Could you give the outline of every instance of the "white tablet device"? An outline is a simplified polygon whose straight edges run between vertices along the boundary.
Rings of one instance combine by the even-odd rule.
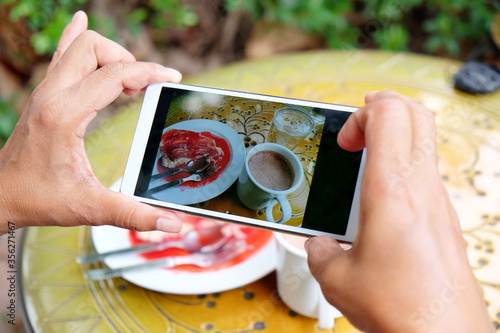
[[[364,152],[346,152],[337,145],[337,134],[347,119],[356,108],[345,106],[180,84],[163,83],[151,85],[147,88],[120,190],[142,202],[194,215],[305,236],[329,235],[340,241],[352,242],[358,233],[359,195],[364,163]]]

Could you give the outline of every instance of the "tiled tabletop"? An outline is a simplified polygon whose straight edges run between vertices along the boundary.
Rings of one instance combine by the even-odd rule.
[[[471,264],[483,290],[491,318],[500,330],[500,92],[476,97],[455,91],[452,86],[452,76],[461,67],[460,63],[445,59],[407,54],[384,53],[373,51],[314,51],[239,63],[190,79],[186,83],[358,106],[362,105],[365,93],[372,90],[392,89],[418,100],[435,112],[438,129],[438,152],[440,172],[460,217]],[[282,332],[285,326],[287,332],[316,332],[316,321],[294,314],[276,299],[274,273],[249,285],[222,293],[184,296],[158,293],[135,286],[120,278],[96,282],[85,281],[82,273],[84,268],[75,263],[76,256],[92,251],[89,229],[85,227],[69,228],[28,228],[25,232],[22,253],[22,287],[24,304],[32,329],[43,332]],[[87,139],[86,148],[96,175],[104,185],[110,185],[122,175],[138,114],[140,103],[135,103],[104,122]],[[357,332],[344,317],[336,320],[335,332]],[[238,313],[237,317],[230,317],[227,313]]]

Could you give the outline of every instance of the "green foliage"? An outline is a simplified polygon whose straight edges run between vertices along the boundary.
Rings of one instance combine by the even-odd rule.
[[[374,41],[378,44],[381,49],[388,50],[399,51],[403,51],[407,50],[408,42],[410,38],[408,30],[403,26],[399,24],[394,24],[382,29],[378,30],[374,32],[373,37]]]
[[[356,34],[351,27],[345,15],[353,10],[352,1],[346,0],[341,1],[327,0],[311,0],[307,1],[297,0],[226,0],[226,8],[229,10],[235,10],[240,8],[248,12],[256,21],[261,20],[279,22],[286,25],[292,25],[306,32],[323,35],[330,47],[335,48],[349,46],[355,43]]]
[[[0,149],[4,145],[6,141],[12,132],[18,120],[18,116],[14,108],[12,103],[14,98],[7,100],[0,98]]]
[[[9,17],[13,22],[22,19],[26,19],[28,26],[34,33],[31,42],[34,49],[38,54],[45,54],[54,51],[63,28],[70,20],[74,12],[82,6],[88,0],[0,0],[0,4],[10,4],[12,7],[9,13]]]
[[[39,31],[32,36],[31,41],[33,47],[38,54],[46,54],[52,52],[57,46],[57,42],[59,38],[62,31],[61,28],[65,26],[71,19],[71,15],[66,11],[59,9],[58,8],[54,14],[53,19],[48,21],[46,25]]]
[[[161,29],[165,29],[175,27],[184,27],[195,26],[198,22],[198,16],[191,7],[185,4],[180,0],[150,0],[149,5],[152,12],[153,13],[151,17],[154,28]]]
[[[255,21],[265,20],[294,26],[306,32],[323,36],[328,46],[332,48],[343,48],[378,47],[382,49],[401,51],[408,50],[410,37],[416,34],[421,38],[424,49],[429,52],[444,52],[455,57],[463,52],[464,45],[485,41],[489,33],[489,25],[495,12],[500,11],[500,2],[495,0],[319,0],[219,0],[226,11],[244,10],[249,13]],[[129,33],[138,34],[147,26],[153,33],[168,29],[196,26],[199,21],[198,14],[184,0],[143,0],[122,5],[115,17],[99,17],[97,13],[90,13],[90,28],[97,30],[109,38],[119,41],[116,20],[126,20]],[[89,0],[0,0],[0,4],[11,4],[10,20],[26,19],[30,29],[34,32],[31,42],[36,52],[40,54],[49,54],[55,49],[59,36],[75,11],[89,6]]]
[[[105,17],[96,13],[88,12],[89,25],[89,29],[97,31],[102,35],[108,38],[117,42],[121,42],[118,33],[117,29],[117,25],[114,17]],[[60,34],[65,26],[63,24],[60,28]]]
[[[144,23],[147,19],[149,15],[147,10],[144,8],[140,8],[133,10],[128,16],[129,30],[132,34],[136,35],[140,33],[143,29],[143,25]]]
[[[451,2],[440,0],[429,1],[429,8],[437,13],[433,18],[428,20],[423,23],[423,27],[429,36],[425,43],[425,47],[430,53],[442,48],[452,55],[458,55],[461,51],[461,42],[467,41],[472,42],[485,39],[489,32],[490,25],[495,12],[500,10],[500,3],[495,1],[490,2],[481,0],[458,0]]]
[[[131,11],[127,18],[128,26],[128,31],[133,34],[137,34],[141,32],[145,26],[150,26],[153,32],[160,31],[171,28],[182,28],[194,26],[198,24],[199,20],[198,16],[192,8],[181,0],[149,0],[148,6],[138,8]]]
[[[267,20],[295,26],[307,32],[323,35],[329,47],[336,48],[356,48],[375,45],[384,50],[403,51],[408,50],[410,36],[416,33],[424,39],[423,44],[424,49],[429,52],[443,51],[455,57],[463,51],[464,44],[481,42],[486,39],[489,33],[489,25],[495,12],[500,10],[500,3],[496,0],[360,0],[311,0],[307,1],[297,0],[225,0],[226,6],[229,10],[242,9],[250,13],[254,20]]]
[[[52,53],[55,49],[63,29],[70,21],[73,15],[77,10],[84,9],[89,5],[89,0],[0,0],[0,5],[12,5],[8,16],[13,22],[24,18],[33,33],[31,43],[36,53],[42,55]],[[135,8],[127,8],[125,3],[120,9],[120,13],[130,13],[123,14],[126,21],[128,31],[132,34],[137,34],[141,32],[145,25],[151,25],[153,30],[160,30],[175,27],[184,27],[193,26],[198,23],[198,17],[191,7],[186,4],[181,0],[146,0],[143,7]],[[119,42],[116,19],[120,17],[103,17],[96,13],[89,12],[89,28],[96,30],[105,36]]]

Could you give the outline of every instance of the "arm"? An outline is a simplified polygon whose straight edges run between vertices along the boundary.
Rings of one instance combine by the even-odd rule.
[[[87,16],[82,12],[78,12],[63,33],[45,79],[34,91],[13,133],[0,153],[0,235],[8,231],[8,222],[14,223],[16,227],[54,225],[64,226],[108,224],[135,230],[159,230],[175,232],[180,231],[181,223],[176,214],[140,203],[122,194],[113,192],[99,183],[92,170],[84,149],[84,136],[86,128],[98,111],[111,103],[122,91],[130,95],[135,95],[148,84],[165,81],[180,82],[181,76],[179,72],[156,64],[136,62],[134,56],[117,44],[87,29]]]
[[[485,302],[468,262],[465,244],[457,216],[450,202],[437,170],[434,117],[431,112],[419,103],[399,94],[387,91],[370,93],[366,98],[366,105],[353,114],[346,123],[339,136],[339,143],[344,149],[354,151],[366,147],[367,158],[361,193],[361,206],[359,232],[351,250],[343,251],[337,242],[327,237],[318,237],[307,242],[310,269],[320,284],[327,300],[339,309],[354,325],[368,332],[493,332],[493,327],[486,310]]]

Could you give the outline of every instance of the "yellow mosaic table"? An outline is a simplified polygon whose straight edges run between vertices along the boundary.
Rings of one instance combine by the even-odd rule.
[[[279,56],[262,60],[239,63],[190,79],[187,83],[351,105],[362,105],[364,93],[373,90],[393,89],[422,102],[435,112],[438,129],[438,147],[440,172],[460,216],[471,264],[482,287],[492,320],[500,333],[500,93],[476,97],[455,91],[452,87],[452,76],[461,67],[460,63],[438,58],[414,55],[361,51],[323,51]],[[91,282],[84,280],[82,267],[75,263],[76,256],[92,251],[89,227],[68,228],[45,227],[25,230],[22,248],[21,286],[28,330],[39,332],[308,332],[317,332],[316,321],[294,314],[276,298],[274,273],[244,287],[216,294],[179,296],[154,292],[135,286],[120,278]],[[110,185],[122,175],[138,114],[139,104],[134,104],[102,123],[99,129],[88,137],[86,146],[94,171],[103,184]],[[345,318],[338,318],[333,332],[357,332]]]

